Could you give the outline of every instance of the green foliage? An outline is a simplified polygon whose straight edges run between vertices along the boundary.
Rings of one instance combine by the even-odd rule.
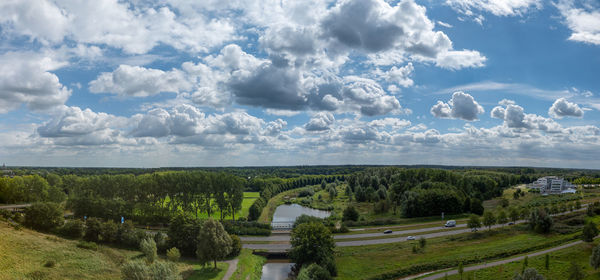
[[[96,251],[98,248],[98,247],[97,243],[93,242],[79,241],[76,246],[80,248],[89,249],[87,250],[92,250]]]
[[[30,202],[52,202],[59,203],[65,201],[66,195],[58,185],[52,185],[48,184],[47,180],[38,175],[27,175],[25,176],[16,176],[12,178],[6,177],[0,178],[0,203],[5,203],[10,204]]]
[[[100,232],[100,236],[102,240],[102,242],[108,243],[112,243],[117,241],[118,233],[118,227],[117,225],[114,221],[110,220],[101,224]]]
[[[596,271],[600,266],[600,245],[598,245],[593,249],[592,254],[590,257],[590,266],[594,268]]]
[[[582,240],[586,242],[592,242],[599,232],[597,225],[592,221],[588,221],[583,228],[582,236]]]
[[[82,237],[85,231],[84,224],[81,220],[68,220],[63,226],[59,228],[59,234],[65,237],[69,238],[78,239]]]
[[[463,262],[459,262],[458,267],[458,272],[460,275],[461,279],[462,279],[464,271],[464,269]]]
[[[484,209],[483,204],[481,200],[475,198],[471,200],[471,204],[470,209],[471,213],[478,214],[476,215],[481,215],[484,213]]]
[[[150,238],[146,238],[140,242],[140,249],[144,255],[147,263],[153,263],[157,258],[157,248],[154,239]]]
[[[310,223],[312,222],[319,223],[323,224],[323,219],[317,217],[304,214],[296,218],[296,219],[293,225],[294,228],[300,225],[301,224]]]
[[[504,210],[500,210],[497,215],[497,220],[498,224],[506,224],[508,222],[508,218],[505,211]]]
[[[321,223],[311,222],[309,223],[304,223],[299,225],[292,230],[290,242],[292,246],[289,256],[295,262],[297,267],[301,267],[307,264],[314,263],[326,267],[331,275],[337,275],[337,270],[333,261],[333,251],[335,244],[331,232]]]
[[[256,235],[269,236],[271,233],[271,229],[269,224],[265,224],[252,221],[236,221],[226,220],[221,222],[227,232],[231,234],[242,235]]]
[[[232,239],[231,251],[227,257],[228,258],[234,258],[238,256],[240,254],[242,247],[241,239],[236,235],[230,235],[231,241]]]
[[[516,222],[518,220],[520,216],[520,212],[519,211],[516,207],[511,207],[510,206],[508,215],[510,219],[512,222]]]
[[[179,250],[175,247],[168,249],[166,255],[168,260],[174,262],[180,261],[179,260],[181,256]]]
[[[309,265],[302,268],[299,273],[296,279],[297,280],[331,280],[332,278],[329,272],[329,271],[318,265],[314,263]]]
[[[574,262],[571,262],[571,264],[569,270],[569,280],[582,280],[584,279],[586,275],[581,266]]]
[[[528,256],[525,256],[525,257],[522,264],[522,273],[524,273],[524,272],[528,266]]]
[[[100,240],[100,235],[102,231],[102,224],[100,220],[92,217],[93,218],[88,218],[85,223],[86,227],[85,233],[83,238],[87,241],[95,242],[99,242]]]
[[[513,280],[545,280],[545,278],[540,274],[538,272],[535,268],[527,268],[520,274],[516,273],[514,277],[513,276]]]
[[[159,232],[155,234],[153,238],[156,244],[158,254],[159,253],[165,253],[168,248],[168,243],[167,245],[168,240],[167,236],[163,232]]]
[[[353,205],[349,205],[343,212],[343,216],[342,220],[345,221],[358,221],[359,215],[358,211],[356,209]]]
[[[25,209],[25,218],[24,225],[33,229],[41,231],[50,231],[55,229],[62,225],[64,221],[63,214],[63,209],[59,204],[48,202],[45,203],[34,203],[29,207]]]
[[[177,280],[181,279],[177,267],[174,263],[168,262],[155,262],[149,265],[141,261],[129,261],[122,266],[121,271],[122,275],[122,279],[127,280]]]
[[[420,237],[419,240],[419,247],[422,249],[420,250],[424,250],[426,246],[427,241],[424,237]]]
[[[178,248],[183,256],[191,257],[196,255],[196,240],[192,237],[197,237],[200,231],[201,225],[200,221],[182,214],[180,214],[173,218],[173,219],[169,225],[168,233],[169,239],[168,246]]]
[[[477,228],[481,227],[481,222],[479,216],[472,214],[472,216],[471,214],[467,223],[467,227],[473,230],[473,229],[477,229]]]
[[[224,229],[220,222],[214,220],[210,218],[204,222],[197,238],[197,245],[196,254],[201,264],[205,265],[211,261],[214,261],[214,266],[216,269],[216,261],[224,258],[229,255],[232,249],[232,241],[228,233]]]
[[[544,266],[546,270],[549,270],[550,266],[550,258],[549,254],[547,254],[545,255]]]
[[[492,225],[496,224],[496,216],[490,211],[485,211],[483,215],[483,225],[488,227],[488,230],[490,230]]]
[[[533,230],[539,233],[549,233],[552,228],[554,223],[552,218],[544,209],[538,208],[531,212],[529,220],[529,227]]]

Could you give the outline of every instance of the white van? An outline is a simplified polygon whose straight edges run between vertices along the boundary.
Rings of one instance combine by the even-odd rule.
[[[454,220],[450,220],[445,223],[445,227],[455,227],[456,225],[456,221]]]

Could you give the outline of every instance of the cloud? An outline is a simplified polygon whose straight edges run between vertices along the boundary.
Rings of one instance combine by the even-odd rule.
[[[0,55],[0,114],[9,112],[18,108],[21,104],[25,104],[30,109],[36,111],[41,111],[50,109],[64,104],[71,94],[71,90],[60,83],[58,76],[50,72],[65,66],[66,63],[56,58],[51,53],[15,52],[7,52]]]
[[[507,100],[502,101],[505,107],[497,106],[492,109],[491,114],[491,118],[503,119],[505,127],[524,130],[538,130],[555,133],[561,131],[562,127],[552,119],[543,117],[533,114],[526,114],[523,107],[510,102],[504,102]]]
[[[567,98],[558,98],[549,109],[549,115],[555,118],[572,117],[576,117],[580,118],[584,116],[584,111],[575,103],[570,102],[565,99]]]
[[[435,62],[437,66],[444,68],[455,70],[465,68],[472,67],[474,68],[483,67],[487,58],[479,53],[478,51],[466,50],[460,51],[446,51],[439,54]]]
[[[413,64],[409,62],[408,64],[404,66],[399,68],[394,66],[386,72],[376,71],[377,75],[384,79],[388,82],[396,84],[403,87],[411,87],[414,83],[410,76],[411,76],[414,70]]]
[[[477,14],[476,12],[487,12],[497,16],[522,16],[526,13],[532,10],[537,10],[542,8],[542,0],[517,0],[505,1],[483,0],[446,0],[445,4],[449,6],[453,9],[462,14],[473,18],[481,20],[482,16]]]
[[[598,45],[600,45],[600,7],[592,5],[588,5],[584,4],[579,7],[576,6],[575,1],[569,0],[562,0],[555,4],[564,19],[565,23],[572,33],[568,39],[574,41]]]
[[[333,114],[332,114],[328,112],[320,112],[312,116],[310,120],[304,126],[304,128],[308,131],[320,131],[327,130],[331,127],[328,127],[335,122],[335,118],[334,118]]]
[[[438,118],[443,118],[462,119],[468,121],[473,121],[478,120],[478,115],[483,113],[484,111],[483,107],[477,103],[471,95],[460,91],[453,93],[451,100],[447,103],[440,101],[436,102],[438,103],[432,107],[430,111],[432,115]]]
[[[186,80],[186,74],[179,70],[174,69],[170,71],[164,71],[156,69],[151,69],[137,66],[121,65],[114,71],[102,73],[94,80],[89,83],[90,91],[94,93],[112,93],[124,96],[146,97],[157,94],[161,92],[173,92],[177,93],[181,91],[191,90],[192,86],[190,82]]]

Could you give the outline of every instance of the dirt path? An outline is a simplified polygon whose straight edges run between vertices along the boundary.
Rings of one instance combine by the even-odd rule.
[[[481,264],[464,268],[464,272],[472,271],[505,264],[512,262],[519,261],[525,258],[525,256],[532,257],[543,255],[552,252],[574,246],[578,244],[582,243],[582,241],[574,241],[576,242],[569,243],[559,246],[525,255],[511,258],[488,263]],[[426,280],[430,280],[443,278],[446,274],[449,275],[453,275],[458,274],[458,270],[456,269],[441,273],[437,272],[444,271],[440,270],[409,277],[407,278],[403,278],[403,280],[414,279],[430,274],[435,273],[439,274],[437,274],[422,278],[420,279]]]
[[[226,261],[229,265],[227,271],[222,279],[223,280],[229,280],[233,274],[236,270],[237,268],[238,260],[237,258],[235,259]]]

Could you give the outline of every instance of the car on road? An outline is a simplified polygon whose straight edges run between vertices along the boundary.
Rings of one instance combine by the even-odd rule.
[[[476,232],[479,230],[477,228],[473,228],[472,227],[471,232]]]
[[[514,225],[516,223],[512,222],[509,222],[508,225]]]
[[[382,233],[387,234],[391,234],[392,232],[392,230],[386,230]]]
[[[416,239],[415,236],[408,236],[406,240],[415,240]]]
[[[446,222],[444,226],[447,227],[455,227],[456,225],[456,221],[454,220],[450,220]]]

